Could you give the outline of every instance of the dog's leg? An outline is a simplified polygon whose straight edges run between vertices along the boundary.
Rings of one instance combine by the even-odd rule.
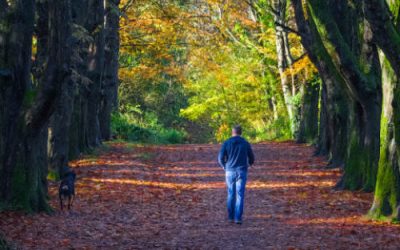
[[[71,199],[71,207],[72,207],[74,202],[75,196],[76,195],[72,194]]]
[[[72,209],[71,208],[71,195],[69,195],[68,198],[68,210]]]

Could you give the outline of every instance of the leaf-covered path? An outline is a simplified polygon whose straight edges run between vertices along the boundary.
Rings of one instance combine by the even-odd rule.
[[[322,159],[312,156],[313,148],[289,143],[266,143],[254,145],[256,164],[250,170],[246,196],[244,222],[242,226],[226,222],[224,173],[216,164],[217,145],[194,145],[131,147],[124,144],[113,144],[110,149],[95,158],[86,158],[72,163],[78,175],[76,202],[72,212],[59,212],[57,200],[57,183],[51,183],[51,203],[56,209],[55,215],[23,215],[14,212],[0,213],[0,229],[7,239],[24,249],[210,249],[393,249],[398,248],[400,240],[400,226],[371,222],[361,218],[367,212],[372,198],[372,194],[333,191],[332,187],[339,176],[338,170],[326,170]]]

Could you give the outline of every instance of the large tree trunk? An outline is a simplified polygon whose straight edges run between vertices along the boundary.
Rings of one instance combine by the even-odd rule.
[[[74,30],[75,36],[79,43],[79,47],[75,49],[77,54],[73,63],[76,70],[76,77],[73,78],[76,85],[76,89],[74,97],[69,135],[68,158],[71,159],[78,157],[81,153],[86,152],[99,143],[98,105],[99,87],[100,82],[96,80],[97,74],[96,75],[97,64],[96,55],[105,48],[96,46],[95,36],[103,31],[103,24],[98,22],[95,18],[96,16],[95,11],[99,1],[89,1],[71,0],[72,4],[72,10],[73,22],[75,23]],[[89,123],[89,115],[91,119]]]
[[[374,35],[374,40],[385,54],[386,58],[382,57],[381,61],[383,70],[382,80],[383,80],[384,97],[381,127],[381,143],[380,156],[377,180],[374,197],[374,201],[369,213],[371,217],[378,218],[387,217],[394,220],[400,221],[400,173],[399,148],[398,144],[400,140],[400,128],[399,124],[400,116],[400,51],[400,17],[399,13],[400,7],[395,1],[391,0],[387,1],[388,5],[383,0],[365,0],[365,11],[366,17],[370,24]],[[392,12],[397,14],[393,20],[388,6],[392,9]]]
[[[384,95],[383,110],[381,126],[381,146],[377,180],[374,197],[374,201],[369,213],[370,216],[375,218],[388,217],[392,218],[396,220],[400,220],[400,168],[398,143],[400,130],[399,124],[395,122],[399,118],[400,108],[398,99],[400,96],[399,84],[393,71],[386,61],[383,61],[383,81]]]
[[[103,0],[92,0],[84,2],[77,0],[72,0],[73,4],[73,15],[75,24],[75,28],[80,44],[78,60],[73,61],[78,75],[75,80],[78,85],[74,98],[73,111],[71,119],[71,124],[69,132],[69,158],[72,159],[89,150],[97,146],[101,143],[101,135],[99,119],[99,114],[101,102],[101,88],[104,77],[103,75],[105,48],[105,35],[104,22],[105,8]]]
[[[31,56],[34,16],[34,0],[31,1],[16,1],[14,8],[7,8],[8,15],[1,16],[1,22],[7,24],[9,30],[1,31],[2,41],[5,46],[0,46],[0,68],[7,69],[0,79],[1,93],[0,102],[4,111],[1,116],[1,161],[0,198],[5,204],[32,211],[49,210],[46,199],[47,189],[46,170],[42,163],[46,161],[46,155],[43,151],[42,143],[45,138],[47,123],[54,109],[55,104],[65,78],[69,73],[69,61],[68,40],[70,35],[69,28],[69,1],[49,0],[49,55],[43,78],[38,88],[34,89],[30,82]]]
[[[348,150],[345,162],[345,172],[341,181],[338,185],[338,187],[350,189],[360,189],[371,191],[374,187],[376,181],[377,165],[379,157],[379,132],[381,109],[381,88],[380,71],[378,55],[376,47],[372,42],[370,28],[363,18],[360,12],[361,7],[353,8],[349,7],[347,2],[323,1],[310,0],[308,3],[310,7],[313,18],[318,21],[320,33],[323,37],[324,46],[330,48],[328,51],[335,66],[343,77],[349,93],[352,98],[352,103],[350,115],[349,136]],[[364,38],[360,36],[356,34],[364,34]]]
[[[59,100],[54,113],[51,119],[49,127],[48,153],[49,159],[49,170],[51,175],[54,179],[58,179],[62,177],[65,173],[69,171],[68,163],[69,155],[69,134],[71,123],[71,117],[72,117],[75,89],[76,88],[75,83],[71,78],[67,79],[63,87],[62,93]]]
[[[88,64],[87,73],[92,82],[88,94],[88,99],[87,122],[88,127],[86,140],[89,147],[93,148],[101,144],[101,137],[99,120],[99,116],[101,97],[101,88],[103,77],[105,46],[105,36],[104,21],[105,11],[104,0],[89,0],[89,11],[86,26],[93,38],[93,42],[89,44]]]
[[[335,67],[318,33],[316,25],[308,12],[306,13],[302,12],[308,8],[303,8],[301,0],[292,0],[295,13],[296,22],[301,39],[302,44],[306,51],[310,59],[316,66],[322,80],[321,103],[319,138],[317,149],[317,154],[329,154],[330,166],[334,167],[343,165],[345,157],[347,141],[348,97],[342,90],[345,86],[344,81]]]
[[[44,74],[44,70],[48,61],[49,51],[49,10],[47,1],[36,1],[36,14],[38,17],[35,32],[37,40],[37,52],[34,58],[32,68],[33,81],[36,82],[35,86],[41,86],[46,84],[46,77]],[[41,187],[38,191],[44,193],[42,197],[47,196],[47,181],[48,169],[47,146],[48,133],[47,129],[48,123],[46,122],[43,126],[32,145],[35,145],[30,154],[31,159],[28,160],[32,165],[39,169],[38,177],[32,178],[34,179],[41,178],[41,183],[39,184]]]
[[[60,179],[65,173],[69,171],[68,162],[69,158],[70,138],[70,133],[71,121],[75,99],[75,95],[77,91],[77,81],[72,74],[68,77],[65,80],[62,87],[62,91],[54,112],[50,120],[48,132],[49,136],[48,141],[48,168],[50,173],[49,176],[53,179]],[[79,39],[76,34],[70,38],[70,42],[71,60],[70,64],[71,72],[77,72],[77,65],[71,58],[79,58],[79,52],[80,46]],[[72,34],[74,30],[72,26],[71,30]],[[72,24],[72,17],[71,19],[71,26]]]

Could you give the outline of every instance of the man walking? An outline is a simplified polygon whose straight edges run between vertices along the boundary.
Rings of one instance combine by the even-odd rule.
[[[225,171],[226,176],[227,194],[227,201],[228,217],[229,221],[234,222],[237,224],[241,224],[243,211],[245,187],[247,178],[247,173],[248,167],[254,163],[254,155],[250,144],[241,136],[242,132],[242,128],[238,125],[232,129],[232,137],[224,142],[218,156],[218,163]]]

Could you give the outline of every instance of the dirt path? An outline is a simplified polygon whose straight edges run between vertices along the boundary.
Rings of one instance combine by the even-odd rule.
[[[32,216],[15,213],[0,213],[0,230],[11,240],[24,249],[232,249],[397,249],[400,245],[400,227],[383,223],[369,222],[361,218],[367,212],[372,198],[371,194],[340,192],[331,190],[339,175],[338,171],[321,169],[325,164],[321,158],[312,157],[312,148],[290,143],[255,144],[256,165],[250,169],[243,226],[226,222],[224,174],[215,162],[219,145],[190,145],[129,148],[122,144],[113,145],[111,150],[95,159],[84,159],[73,163],[78,174],[77,191],[78,198],[72,212],[60,212],[57,205],[56,184],[51,184],[51,198],[53,206],[57,207],[56,215],[50,216],[41,214]]]

